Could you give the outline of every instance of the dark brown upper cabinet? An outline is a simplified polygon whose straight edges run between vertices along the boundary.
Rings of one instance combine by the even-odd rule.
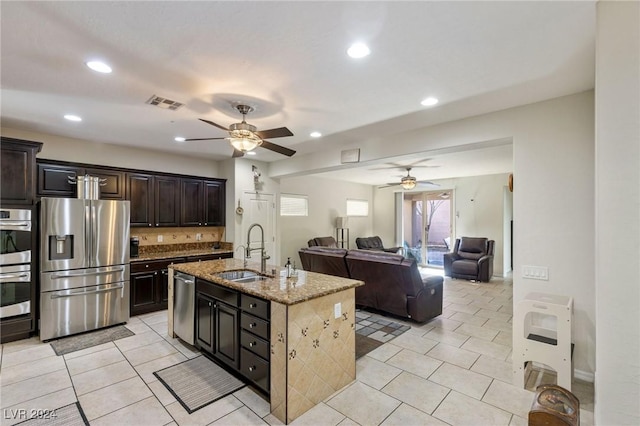
[[[78,177],[86,175],[95,176],[101,179],[100,190],[100,199],[123,200],[125,197],[125,183],[124,172],[105,168],[89,168],[74,164],[61,162],[41,160],[37,163],[38,175],[38,186],[37,195],[40,197],[69,197],[73,198],[77,197],[77,185],[71,182]]]
[[[183,177],[181,188],[181,199],[182,197],[180,222],[181,226],[224,226],[225,222],[225,182],[220,180],[184,179]]]
[[[36,177],[36,155],[41,149],[42,143],[2,137],[0,145],[0,181],[1,185],[0,190],[1,197],[0,202],[4,205],[33,205],[35,201]]]
[[[155,226],[180,226],[179,216],[180,208],[180,178],[168,176],[154,176],[155,181],[154,185],[155,193],[154,208]]]
[[[130,202],[131,215],[130,226],[160,227],[167,226],[180,226],[179,218],[180,198],[180,178],[171,176],[131,173],[127,175],[127,198]]]
[[[130,201],[130,226],[146,226],[150,227],[155,225],[154,206],[154,176],[149,174],[128,173],[126,179],[126,199]]]

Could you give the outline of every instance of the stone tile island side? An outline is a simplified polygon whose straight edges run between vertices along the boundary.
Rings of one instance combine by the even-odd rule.
[[[283,268],[267,265],[268,279],[250,283],[238,283],[218,278],[217,273],[234,270],[247,269],[259,272],[260,264],[249,262],[245,269],[241,260],[233,259],[218,260],[172,265],[169,270],[169,281],[168,334],[175,337],[173,329],[173,272],[179,271],[233,290],[269,301],[270,305],[270,405],[272,414],[284,423],[289,423],[326,398],[355,380],[355,288],[365,284],[361,281],[297,270],[298,276],[285,278]]]

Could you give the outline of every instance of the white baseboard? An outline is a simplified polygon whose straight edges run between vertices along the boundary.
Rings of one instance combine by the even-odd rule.
[[[587,382],[594,383],[595,381],[595,374],[590,372],[574,369],[574,378],[582,380]]]

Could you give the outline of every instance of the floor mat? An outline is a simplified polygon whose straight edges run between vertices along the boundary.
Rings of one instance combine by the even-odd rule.
[[[358,310],[356,313],[356,359],[370,352],[376,348],[398,336],[410,329],[410,326],[393,321],[381,316]]]
[[[63,355],[80,350],[105,343],[134,335],[134,333],[122,325],[107,328],[78,335],[59,339],[51,342],[50,345],[58,356]]]
[[[153,373],[159,380],[177,399],[190,414],[195,411],[244,387],[244,383],[204,356],[200,356]]]
[[[89,424],[79,404],[77,402],[54,410],[35,410],[34,414],[39,417],[29,419],[20,423],[20,425],[35,426],[88,426]],[[41,411],[41,413],[36,412]]]

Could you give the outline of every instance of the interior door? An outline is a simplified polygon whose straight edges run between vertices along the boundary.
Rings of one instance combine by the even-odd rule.
[[[269,264],[278,264],[277,253],[275,249],[276,245],[274,217],[275,217],[275,196],[272,194],[268,194],[252,192],[244,192],[242,204],[244,209],[242,221],[242,228],[243,244],[246,243],[245,239],[250,226],[255,223],[260,224],[264,230],[265,252],[271,257],[267,262]],[[261,234],[259,229],[254,228],[251,233],[250,247],[253,249],[259,248],[261,244]],[[251,255],[251,260],[255,262],[260,262],[260,254],[259,250],[254,250]]]

